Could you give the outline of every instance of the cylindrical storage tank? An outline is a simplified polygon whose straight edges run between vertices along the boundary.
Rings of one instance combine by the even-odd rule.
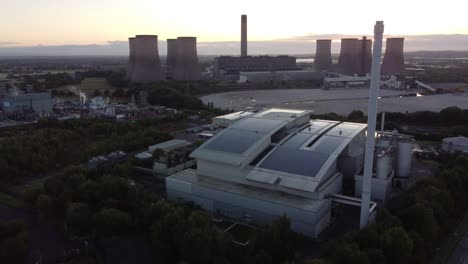
[[[176,80],[193,81],[201,79],[201,71],[197,53],[196,37],[177,37],[177,53],[175,67],[173,73],[173,79]]]
[[[353,75],[358,73],[359,63],[359,40],[356,38],[346,38],[341,40],[341,49],[337,67],[339,72],[345,74]]]
[[[396,169],[396,173],[398,177],[404,177],[406,178],[410,176],[411,172],[412,150],[413,143],[411,141],[407,140],[402,140],[397,143],[397,156]]]
[[[132,75],[131,81],[134,83],[148,83],[157,81],[165,79],[163,74],[159,56],[158,45],[158,36],[154,35],[137,35],[135,39],[135,66]]]
[[[173,77],[173,71],[175,67],[176,60],[177,54],[177,39],[167,39],[167,48],[166,67],[166,75],[167,79],[172,79]]]
[[[377,148],[386,149],[392,145],[392,138],[388,137],[380,137],[377,141],[376,146]]]
[[[125,78],[125,80],[131,80],[132,75],[135,65],[135,39],[136,38],[132,37],[130,38],[129,39],[129,57],[126,75]]]
[[[387,154],[382,154],[384,155],[379,155],[377,156],[376,167],[376,177],[379,179],[385,180],[389,177],[388,176],[392,169],[392,158],[391,156]]]
[[[332,41],[328,39],[324,39],[320,40],[316,40],[316,50],[314,62],[315,70],[320,71],[328,71],[332,70],[332,62],[331,47],[331,43]]]
[[[404,38],[386,38],[386,47],[385,54],[383,60],[381,69],[381,73],[384,75],[391,76],[389,75],[399,76],[403,75],[405,71],[404,56]]]

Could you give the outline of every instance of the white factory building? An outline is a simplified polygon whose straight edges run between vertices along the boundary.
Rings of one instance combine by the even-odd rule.
[[[444,138],[442,141],[442,149],[443,151],[451,153],[460,152],[468,153],[468,139],[467,137],[457,136],[459,137],[454,137]]]
[[[310,120],[310,112],[299,110],[269,109],[244,118],[234,123],[209,140],[192,153],[190,157],[197,158],[197,170],[185,170],[166,178],[167,197],[171,200],[181,200],[192,201],[209,211],[244,222],[267,223],[284,214],[290,218],[293,230],[308,236],[316,236],[330,223],[333,195],[341,194],[343,177],[352,178],[362,170],[363,165],[366,124],[321,120]]]

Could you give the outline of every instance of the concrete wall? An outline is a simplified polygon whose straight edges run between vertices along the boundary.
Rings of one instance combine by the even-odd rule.
[[[167,178],[166,183],[168,199],[173,200],[181,199],[194,202],[209,211],[219,213],[227,217],[237,219],[242,221],[249,217],[255,223],[269,223],[273,220],[285,214],[291,219],[292,229],[297,232],[313,237],[316,236],[326,227],[330,220],[331,201],[326,199],[324,204],[317,212],[307,211],[297,208],[291,207],[276,203],[273,201],[260,200],[227,192],[204,187],[196,184],[189,184],[177,181]]]

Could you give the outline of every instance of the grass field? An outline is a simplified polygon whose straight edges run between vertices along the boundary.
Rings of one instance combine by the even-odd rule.
[[[8,74],[4,73],[0,73],[0,81],[2,79],[6,79],[6,78]]]
[[[99,90],[99,91],[103,92],[107,89],[111,91],[112,92],[115,88],[108,83],[105,78],[86,78],[78,85],[68,85],[64,87],[67,91],[73,89],[73,87],[78,90],[80,90],[85,93],[89,96],[92,95],[95,90]]]

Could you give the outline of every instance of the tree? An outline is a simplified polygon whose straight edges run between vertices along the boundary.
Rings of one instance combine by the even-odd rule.
[[[72,203],[68,206],[66,215],[67,221],[69,228],[70,229],[78,234],[86,234],[90,226],[90,210],[87,204],[81,203]]]
[[[360,110],[354,110],[348,115],[348,119],[353,121],[354,120],[362,120],[364,117],[364,113]]]
[[[131,224],[131,219],[128,214],[117,209],[111,208],[104,208],[98,213],[94,215],[93,220],[95,227],[96,233],[100,236],[106,237],[110,236],[123,234],[129,231]]]
[[[406,232],[402,227],[392,227],[383,233],[380,240],[380,245],[385,255],[390,263],[407,263],[408,259],[412,252],[413,247],[413,243]]]
[[[48,214],[52,212],[53,205],[53,201],[51,197],[50,196],[45,194],[40,194],[42,195],[39,195],[36,201],[36,207],[41,210],[44,214]]]

